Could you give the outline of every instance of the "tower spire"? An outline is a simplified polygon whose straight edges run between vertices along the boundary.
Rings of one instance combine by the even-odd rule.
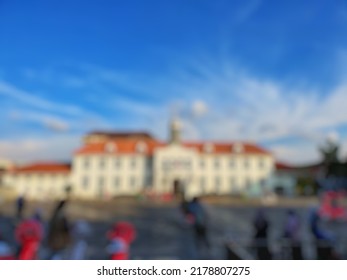
[[[178,118],[172,118],[170,125],[170,143],[175,144],[179,144],[181,140],[181,124]]]
[[[179,144],[181,140],[181,123],[179,120],[179,104],[177,103],[176,105],[175,103],[171,109],[170,131],[170,143]]]

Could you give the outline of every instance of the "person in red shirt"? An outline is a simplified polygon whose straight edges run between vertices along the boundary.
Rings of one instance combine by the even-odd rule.
[[[43,238],[43,232],[42,225],[37,221],[33,219],[29,219],[19,223],[15,231],[15,235],[16,239],[20,246],[17,258],[20,260],[32,260],[37,259],[37,255],[39,250],[40,244]]]
[[[129,259],[129,252],[131,243],[133,242],[136,236],[136,231],[134,227],[131,223],[122,221],[115,224],[112,228],[107,234],[107,238],[111,241],[107,247],[107,251],[109,255],[112,260],[125,260]]]

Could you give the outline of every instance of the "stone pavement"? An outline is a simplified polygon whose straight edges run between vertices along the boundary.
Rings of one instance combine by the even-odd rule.
[[[245,248],[251,241],[253,232],[252,221],[257,207],[208,206],[209,220],[209,239],[212,245],[212,249],[209,255],[205,254],[199,255],[195,247],[193,231],[190,226],[185,224],[178,207],[174,205],[133,204],[108,207],[101,205],[70,205],[69,211],[71,219],[84,218],[90,223],[93,233],[88,240],[89,246],[88,259],[107,259],[105,248],[107,244],[106,232],[115,221],[124,220],[132,222],[136,227],[138,235],[131,248],[131,259],[225,259],[226,255],[224,246],[226,238],[231,236],[241,246]],[[279,253],[276,243],[282,233],[286,208],[266,208],[271,224],[270,232],[271,248]],[[14,221],[6,211],[0,218],[0,230],[7,241],[14,245],[15,243],[13,236]],[[307,226],[304,221],[307,221],[307,210],[299,207],[298,211],[303,221],[302,234],[306,241],[311,238]],[[341,225],[329,225],[329,228],[334,230],[338,238],[343,238],[347,228],[347,226]],[[314,258],[311,246],[307,245],[303,250],[307,258]],[[341,251],[347,250],[346,246],[340,246]]]

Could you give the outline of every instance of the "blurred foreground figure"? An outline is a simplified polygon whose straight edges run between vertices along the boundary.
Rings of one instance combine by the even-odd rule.
[[[289,210],[287,213],[287,217],[284,230],[284,237],[286,240],[286,248],[290,248],[290,253],[291,259],[298,260],[299,260],[303,259],[301,247],[299,234],[300,230],[300,222],[299,218],[297,214],[294,210]]]
[[[25,220],[19,223],[15,231],[15,237],[19,244],[18,257],[19,260],[33,260],[37,259],[38,252],[40,247],[40,244],[43,238],[43,231],[42,227],[40,223],[33,219],[28,219],[30,220]]]
[[[200,201],[198,197],[195,197],[189,204],[188,208],[191,215],[192,222],[195,234],[195,238],[197,249],[200,251],[204,246],[207,251],[207,254],[209,254],[210,245],[208,240],[207,233],[207,220],[208,220],[206,211]]]
[[[180,209],[183,216],[183,220],[185,225],[192,225],[194,221],[194,217],[193,216],[190,212],[189,206],[189,202],[184,198],[182,198],[180,205]]]
[[[112,260],[125,260],[129,259],[129,255],[130,247],[131,243],[135,240],[136,236],[136,231],[134,227],[131,223],[127,222],[117,222],[113,227],[107,234],[107,238],[110,240],[110,244],[107,247],[107,251],[109,255]]]
[[[16,203],[16,218],[19,220],[21,220],[23,216],[23,213],[25,205],[25,199],[23,195],[21,195],[17,198]]]
[[[78,220],[74,225],[72,229],[72,244],[70,253],[69,258],[71,260],[85,260],[87,255],[88,244],[86,240],[87,237],[91,234],[91,230],[90,226],[87,222],[83,220]]]
[[[15,258],[15,256],[13,252],[11,247],[9,245],[2,237],[1,232],[0,234],[0,260],[14,260]]]
[[[268,247],[268,231],[269,223],[267,219],[263,210],[259,209],[256,215],[254,222],[255,235],[254,238],[254,245],[256,249],[257,260],[258,259],[263,260],[267,260],[272,259],[272,257]]]
[[[311,231],[311,232],[315,239],[316,243],[316,249],[317,259],[327,260],[338,259],[340,259],[339,258],[333,247],[333,245],[335,241],[335,239],[332,233],[328,231],[321,228],[320,223],[320,218],[318,209],[314,208],[310,210],[309,222]]]
[[[63,259],[63,254],[69,245],[70,245],[71,241],[70,227],[64,211],[65,206],[67,201],[63,200],[58,203],[56,208],[53,213],[52,217],[49,223],[48,233],[47,238],[47,244],[50,250],[50,254],[49,259]]]

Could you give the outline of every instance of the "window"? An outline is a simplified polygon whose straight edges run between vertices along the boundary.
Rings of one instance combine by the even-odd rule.
[[[230,177],[229,185],[230,191],[232,194],[236,194],[238,192],[238,188],[237,181],[235,177]]]
[[[242,143],[235,143],[232,148],[232,151],[235,153],[242,153],[244,151],[244,147]]]
[[[165,170],[169,169],[168,168],[168,163],[165,161],[163,161],[162,164],[162,168]]]
[[[244,168],[248,169],[250,166],[249,159],[245,159],[244,162]]]
[[[111,142],[110,142],[106,144],[105,147],[105,151],[111,153],[116,151],[116,144]]]
[[[99,177],[99,179],[98,183],[99,187],[103,187],[104,185],[104,177]]]
[[[140,142],[138,143],[137,143],[136,147],[136,151],[139,153],[145,153],[147,150],[147,146],[144,142]]]
[[[130,166],[131,168],[135,168],[136,166],[136,158],[132,158],[130,162]]]
[[[121,161],[118,157],[117,160],[116,158],[114,164],[116,168],[120,168],[121,166]]]
[[[266,185],[266,179],[262,178],[264,179],[261,179],[259,183],[261,188],[264,188]]]
[[[89,185],[89,181],[87,176],[84,176],[82,179],[82,187],[85,189],[87,189]]]
[[[146,169],[151,169],[153,164],[153,160],[149,159],[146,159]]]
[[[102,159],[100,159],[99,166],[101,169],[105,168],[105,161],[102,157]]]
[[[217,177],[215,179],[215,189],[216,193],[218,193],[220,189],[220,179],[221,178]]]
[[[147,175],[146,173],[145,180],[145,184],[146,186],[150,186],[150,185],[152,181],[152,177],[150,173],[148,173]]]
[[[236,164],[235,159],[230,159],[229,163],[229,167],[231,168],[235,168]]]
[[[265,167],[265,163],[263,158],[262,158],[260,159],[259,160],[259,168],[262,169]]]
[[[217,170],[220,166],[220,160],[219,159],[215,159],[214,164],[214,165]]]
[[[135,188],[136,184],[136,178],[135,177],[131,177],[130,180],[130,186],[131,188]]]
[[[201,169],[204,169],[205,167],[205,162],[206,161],[202,160],[201,159],[200,164]]]
[[[114,180],[114,187],[115,189],[119,189],[120,187],[120,178],[119,177],[115,177]]]
[[[201,177],[200,180],[200,188],[202,193],[204,193],[206,190],[206,182],[204,177]]]
[[[249,178],[246,178],[245,181],[245,186],[247,190],[248,188],[248,191],[251,187],[252,182],[251,181]]]
[[[85,158],[83,163],[84,169],[88,169],[90,165],[90,161],[89,158]]]
[[[236,178],[232,177],[230,179],[230,189],[233,190],[234,190],[235,186],[235,179]]]
[[[206,143],[203,148],[204,152],[207,153],[212,153],[214,151],[214,147],[212,143]]]

